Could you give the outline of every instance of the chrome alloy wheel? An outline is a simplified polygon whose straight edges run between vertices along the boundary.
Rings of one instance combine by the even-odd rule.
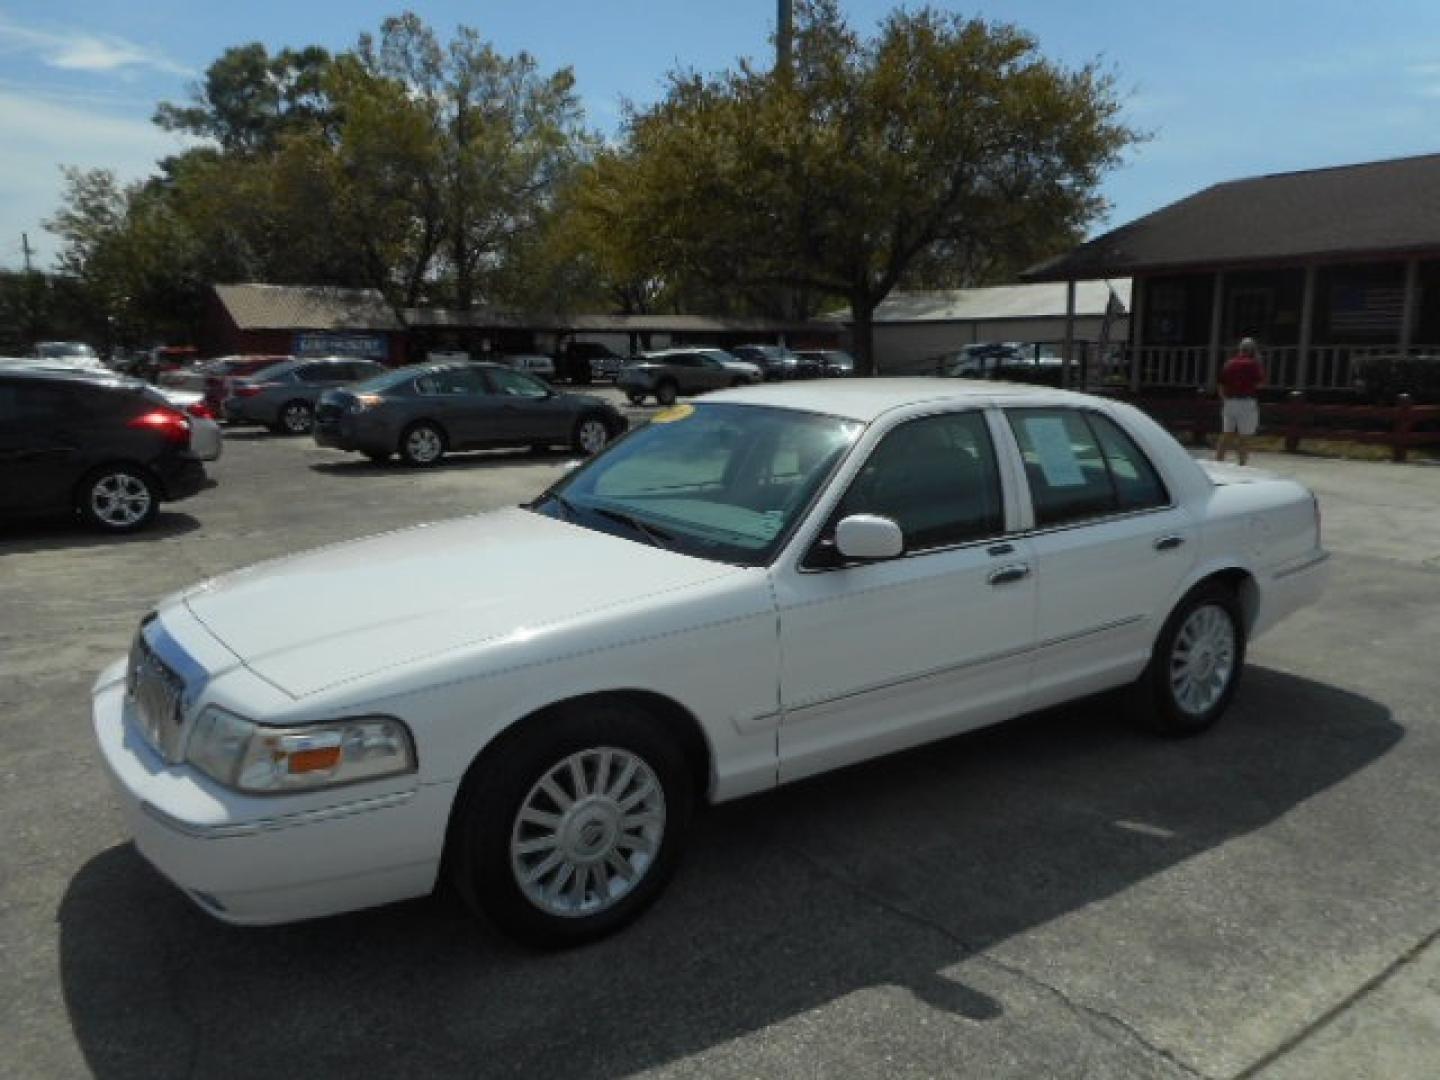
[[[292,402],[284,407],[281,414],[281,424],[286,432],[297,435],[306,433],[310,431],[313,423],[311,409],[305,404],[298,402]]]
[[[1229,613],[1217,604],[1205,604],[1196,608],[1188,616],[1176,636],[1169,663],[1169,678],[1172,695],[1177,706],[1187,714],[1197,716],[1204,714],[1221,700],[1235,672],[1236,632]]]
[[[443,452],[443,446],[440,436],[432,427],[418,427],[406,436],[405,449],[407,457],[418,463],[427,464],[437,460]]]
[[[609,440],[609,431],[604,422],[594,419],[582,421],[579,427],[577,435],[577,440],[582,450],[589,455],[594,455],[604,449]]]
[[[636,887],[654,863],[664,837],[667,817],[663,790],[653,770],[641,757],[626,749],[599,746],[572,754],[548,770],[523,799],[510,839],[511,870],[525,899],[547,914],[564,917],[593,916],[615,906]]]
[[[145,518],[150,511],[153,497],[148,486],[140,479],[122,470],[101,475],[91,487],[89,498],[90,507],[96,519],[107,526],[120,529],[132,527]]]

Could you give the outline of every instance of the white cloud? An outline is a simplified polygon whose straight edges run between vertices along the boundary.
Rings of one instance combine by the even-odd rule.
[[[13,268],[13,251],[22,231],[27,232],[44,265],[56,249],[56,239],[44,230],[41,223],[58,209],[63,185],[61,165],[112,169],[122,181],[136,180],[153,173],[159,158],[178,152],[186,144],[176,135],[162,131],[144,119],[61,102],[44,97],[0,89],[0,145],[6,148],[0,159],[0,264]]]
[[[189,78],[196,73],[168,57],[161,50],[145,46],[111,35],[99,35],[71,29],[46,29],[22,25],[0,14],[0,51],[11,53],[34,53],[48,66],[59,70],[109,73],[141,68]]]

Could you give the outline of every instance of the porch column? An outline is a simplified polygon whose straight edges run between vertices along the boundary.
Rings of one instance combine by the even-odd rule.
[[[1308,386],[1310,350],[1312,343],[1315,291],[1317,276],[1317,268],[1313,263],[1305,266],[1304,275],[1295,379],[1295,388],[1303,392]]]
[[[1223,309],[1225,274],[1223,270],[1217,270],[1214,277],[1205,386],[1207,391],[1216,386],[1218,380],[1220,351],[1222,346],[1221,337],[1223,321]]]
[[[1074,279],[1068,279],[1066,285],[1066,315],[1062,370],[1062,387],[1068,387],[1071,382],[1071,368],[1074,362],[1073,352],[1074,348],[1074,329],[1076,302],[1076,283]]]
[[[1130,382],[1131,391],[1138,394],[1141,383],[1141,350],[1143,345],[1145,280],[1138,275],[1132,277],[1131,300],[1128,324],[1129,336]]]
[[[1399,346],[1402,355],[1406,354],[1411,347],[1415,312],[1416,285],[1418,277],[1419,258],[1412,257],[1406,260],[1404,289]]]

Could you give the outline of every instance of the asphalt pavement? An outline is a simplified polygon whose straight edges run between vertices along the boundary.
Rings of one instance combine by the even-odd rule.
[[[290,927],[242,930],[216,923],[152,871],[130,845],[93,750],[86,703],[94,673],[125,650],[137,620],[158,597],[214,573],[319,544],[523,501],[559,475],[567,454],[494,453],[455,458],[430,471],[383,468],[300,440],[232,431],[212,489],[163,511],[154,531],[124,541],[97,537],[62,522],[0,527],[0,725],[0,1077],[354,1076],[751,1077],[1432,1077],[1440,1060],[1440,706],[1440,469],[1269,456],[1257,463],[1297,475],[1320,491],[1335,573],[1329,596],[1254,645],[1238,700],[1222,724],[1203,738],[1167,742],[1129,728],[1103,699],[1050,712],[712,810],[698,819],[684,868],[661,903],[622,935],[580,950],[540,955],[508,944],[443,896]]]

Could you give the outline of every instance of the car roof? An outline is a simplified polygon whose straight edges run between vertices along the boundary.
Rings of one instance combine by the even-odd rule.
[[[36,381],[48,381],[77,382],[116,388],[137,389],[149,385],[141,380],[125,376],[103,368],[90,368],[47,365],[43,360],[25,364],[0,364],[0,375]]]
[[[1095,400],[1088,395],[1041,386],[999,382],[977,382],[929,377],[903,378],[862,378],[761,384],[706,394],[705,402],[763,405],[832,415],[867,423],[894,409],[926,403],[978,405],[1021,401],[1030,405],[1073,405]]]

